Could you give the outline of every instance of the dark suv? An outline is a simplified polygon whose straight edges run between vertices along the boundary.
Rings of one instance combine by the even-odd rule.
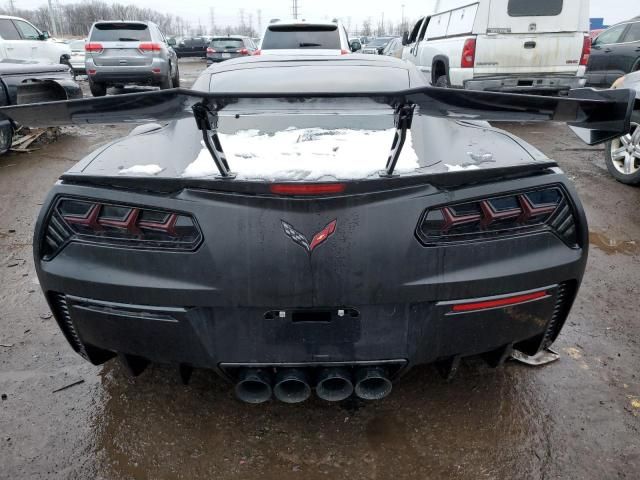
[[[640,16],[630,21],[615,25],[601,33],[593,42],[591,53],[586,74],[588,85],[608,88],[619,78],[628,73],[640,70]]]

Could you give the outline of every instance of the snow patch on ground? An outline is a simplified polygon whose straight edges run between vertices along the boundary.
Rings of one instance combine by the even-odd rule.
[[[232,135],[226,134],[218,134],[231,170],[237,174],[239,179],[250,180],[309,181],[343,179],[360,179],[375,175],[385,167],[396,129],[380,130],[367,130],[304,128],[290,128],[273,134],[262,134],[257,130],[243,130]],[[182,177],[196,178],[217,175],[218,171],[208,151],[204,146],[197,157],[183,172]],[[410,130],[405,145],[396,168],[396,173],[409,173],[419,168],[418,158],[413,147]]]
[[[118,171],[119,175],[144,175],[151,176],[156,175],[163,171],[164,169],[158,165],[152,164],[146,165],[137,165]]]

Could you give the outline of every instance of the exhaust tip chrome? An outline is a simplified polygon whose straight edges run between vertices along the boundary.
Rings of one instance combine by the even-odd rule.
[[[277,372],[273,391],[276,398],[285,403],[292,404],[304,402],[311,396],[311,388],[309,384],[307,375],[304,370],[292,368],[280,370]]]
[[[320,371],[318,377],[318,382],[316,386],[316,394],[320,399],[331,402],[338,402],[348,399],[353,393],[354,389],[349,370],[342,368],[328,368]]]
[[[235,387],[235,391],[237,398],[246,403],[253,404],[258,404],[266,402],[272,397],[271,376],[267,371],[260,369],[243,369],[238,376],[238,381]]]
[[[391,393],[392,387],[392,383],[387,374],[386,369],[379,367],[367,367],[356,370],[356,379],[355,392],[358,397],[364,400],[380,400],[386,397]]]

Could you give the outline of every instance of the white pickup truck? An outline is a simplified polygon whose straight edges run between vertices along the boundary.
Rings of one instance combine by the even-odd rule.
[[[433,85],[445,87],[449,86],[477,90],[547,94],[562,94],[573,88],[585,86],[584,76],[591,46],[588,34],[589,20],[589,0],[465,0],[448,0],[446,4],[448,9],[420,19],[411,32],[405,33],[403,59],[416,64]],[[450,8],[456,3],[458,8]]]
[[[56,64],[69,64],[71,53],[69,46],[65,44],[57,43],[51,40],[47,32],[42,32],[29,22],[19,17],[0,15],[0,59]]]

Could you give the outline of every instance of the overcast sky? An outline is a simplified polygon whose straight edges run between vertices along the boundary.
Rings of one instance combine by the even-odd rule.
[[[202,0],[118,0],[118,3],[132,3],[140,7],[146,7],[181,16],[196,25],[200,22],[204,25],[209,25],[210,7],[214,8],[217,25],[238,24],[239,9],[244,7],[246,14],[254,12],[254,24],[258,26],[255,16],[258,9],[262,9],[263,26],[272,18],[288,18],[291,14],[292,0],[271,0],[267,2],[259,0],[238,0],[232,1]],[[328,18],[339,17],[347,22],[350,16],[353,29],[369,16],[375,25],[384,12],[386,22],[390,19],[395,23],[401,22],[402,12],[401,4],[405,4],[405,15],[410,20],[431,12],[437,0],[299,0],[299,10],[302,17],[315,18]],[[605,23],[611,24],[640,14],[640,2],[636,0],[591,0],[591,17],[605,17]],[[21,8],[31,8],[46,4],[46,0],[16,0],[15,5]],[[61,3],[77,3],[81,0],[57,0]],[[457,0],[440,0],[442,6],[446,5]],[[8,4],[8,0],[0,0],[0,3]],[[635,4],[636,8],[631,7]]]

